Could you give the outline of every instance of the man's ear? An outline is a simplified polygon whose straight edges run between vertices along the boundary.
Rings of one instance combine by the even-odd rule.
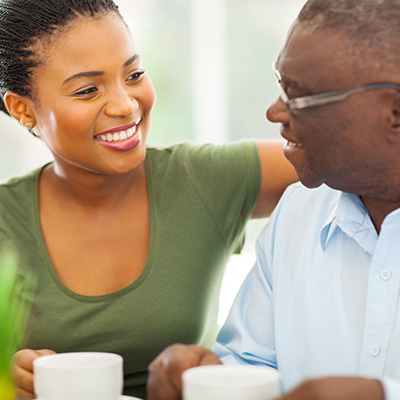
[[[389,140],[392,142],[400,143],[400,92],[395,102],[392,104],[392,108],[391,115],[389,121],[390,121],[389,132]]]
[[[13,92],[6,92],[4,96],[4,102],[7,109],[10,115],[20,123],[21,125],[30,130],[36,126],[36,122],[32,107],[32,101],[25,96],[19,95]]]

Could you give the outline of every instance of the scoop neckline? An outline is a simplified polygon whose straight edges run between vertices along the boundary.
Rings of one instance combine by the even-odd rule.
[[[141,274],[132,282],[128,285],[116,291],[100,295],[86,295],[75,292],[66,286],[59,277],[53,265],[46,246],[40,220],[39,207],[39,184],[40,176],[45,167],[53,162],[46,164],[39,168],[36,173],[32,182],[33,186],[32,195],[33,193],[32,206],[33,218],[35,226],[35,232],[39,248],[46,272],[50,275],[51,279],[60,290],[66,295],[77,300],[84,302],[99,302],[122,296],[132,291],[142,285],[151,271],[155,240],[156,233],[155,220],[156,209],[152,181],[151,167],[147,156],[145,160],[146,178],[149,199],[150,219],[150,240],[148,256]]]

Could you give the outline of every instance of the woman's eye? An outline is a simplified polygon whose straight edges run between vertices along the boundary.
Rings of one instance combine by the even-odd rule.
[[[131,81],[135,82],[139,81],[142,77],[142,76],[145,72],[144,69],[143,71],[139,71],[135,72],[128,77],[127,80],[127,81]]]
[[[88,96],[93,95],[98,92],[96,91],[99,90],[95,87],[91,87],[84,89],[74,93],[74,95],[79,96]]]

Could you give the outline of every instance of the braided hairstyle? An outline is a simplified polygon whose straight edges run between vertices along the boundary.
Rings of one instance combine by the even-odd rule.
[[[39,41],[50,37],[52,33],[65,26],[71,21],[80,16],[90,16],[94,17],[108,13],[114,13],[120,16],[117,5],[111,0],[0,0],[0,110],[8,114],[4,101],[4,94],[9,91],[32,98],[32,92],[31,77],[33,69],[41,63],[34,51],[35,44]]]

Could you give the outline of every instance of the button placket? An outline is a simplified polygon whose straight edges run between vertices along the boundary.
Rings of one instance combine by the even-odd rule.
[[[382,229],[372,257],[370,269],[364,331],[363,340],[363,349],[360,366],[360,374],[374,376],[381,376],[384,372],[386,359],[392,332],[396,317],[397,312],[398,296],[400,285],[399,263],[400,257],[400,247],[394,244],[400,242],[400,231],[398,228],[399,225],[397,221],[395,224],[386,224]]]

